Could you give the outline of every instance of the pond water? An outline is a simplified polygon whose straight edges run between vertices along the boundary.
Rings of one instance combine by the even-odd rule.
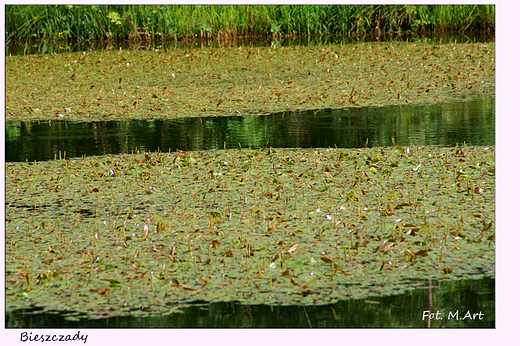
[[[73,157],[125,153],[140,151],[210,150],[229,148],[259,148],[263,147],[284,148],[320,148],[327,147],[350,148],[391,146],[394,142],[401,146],[453,146],[457,144],[478,145],[495,145],[495,99],[491,98],[447,104],[397,106],[279,113],[263,116],[189,118],[153,121],[70,122],[66,121],[6,123],[6,162],[50,160],[60,156]],[[425,283],[426,288],[413,290],[403,295],[344,301],[331,305],[306,307],[294,306],[241,305],[237,303],[217,303],[183,308],[185,313],[154,317],[129,316],[98,320],[70,321],[60,314],[35,313],[31,311],[6,311],[6,328],[195,328],[239,327],[254,328],[320,328],[401,327],[495,328],[495,282],[493,278],[473,281],[452,281],[436,283]],[[484,314],[483,320],[432,320],[429,325],[422,317],[423,311],[430,308],[445,315],[457,311],[463,316],[468,311]]]
[[[225,39],[191,38],[187,40],[156,40],[120,41],[114,40],[92,41],[31,40],[23,43],[10,40],[6,43],[5,56],[14,55],[69,53],[93,50],[108,50],[121,48],[127,50],[162,50],[187,49],[203,47],[240,46],[246,47],[263,46],[269,47],[274,44],[281,46],[295,46],[320,45],[338,43],[342,44],[377,41],[386,42],[402,41],[415,42],[448,43],[453,42],[494,42],[495,35],[478,34],[474,33],[469,38],[466,34],[450,33],[442,34],[436,33],[423,33],[419,35],[408,33],[391,34],[378,36],[316,36],[312,36],[297,38],[281,38],[275,39],[263,36],[254,38],[248,37]]]
[[[19,311],[6,313],[6,328],[13,328],[231,328],[410,328],[495,328],[495,279],[489,279],[439,282],[425,282],[424,286],[411,291],[407,294],[358,300],[349,300],[330,305],[300,307],[294,306],[241,305],[236,303],[218,303],[184,308],[182,313],[156,317],[120,317],[107,319],[71,321],[58,314],[44,314]],[[421,318],[425,310],[440,311],[440,320],[430,320]],[[458,312],[459,319],[449,318]],[[469,310],[472,317],[463,319]],[[474,318],[474,314],[480,314]]]
[[[453,146],[457,144],[478,145],[493,145],[495,141],[495,98],[490,98],[446,104],[353,108],[333,110],[286,112],[262,116],[252,116],[186,118],[169,120],[145,121],[70,122],[66,121],[34,122],[16,122],[6,123],[6,162],[50,160],[61,156],[71,157],[125,153],[130,153],[138,149],[142,151],[208,150],[217,149],[274,147],[272,148],[325,148],[329,147],[350,148],[391,146],[394,142],[399,145],[434,146]]]

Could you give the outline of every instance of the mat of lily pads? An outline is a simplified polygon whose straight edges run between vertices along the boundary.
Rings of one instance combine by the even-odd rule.
[[[427,104],[493,96],[495,92],[495,43],[454,43],[442,44],[399,42],[373,42],[368,43],[303,46],[239,47],[176,49],[171,51],[147,50],[125,50],[93,51],[47,55],[9,56],[5,58],[5,85],[6,121],[65,119],[76,121],[141,119],[147,120],[196,116],[222,116],[271,113],[285,111],[409,104]]]
[[[395,147],[352,149],[244,149],[194,152],[140,153],[69,159],[42,162],[6,163],[6,309],[41,308],[45,311],[69,311],[69,318],[100,318],[121,315],[169,314],[190,303],[237,301],[244,304],[299,305],[329,304],[342,300],[403,293],[425,283],[427,279],[475,279],[494,276],[495,254],[495,162],[494,147]]]

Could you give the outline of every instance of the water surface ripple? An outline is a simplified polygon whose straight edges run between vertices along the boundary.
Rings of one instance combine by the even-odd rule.
[[[74,321],[68,320],[60,313],[40,313],[36,311],[12,311],[6,313],[6,328],[228,328],[413,328],[495,328],[495,279],[484,278],[479,280],[446,281],[425,283],[424,287],[415,289],[406,294],[355,300],[347,300],[329,305],[310,306],[244,305],[233,302],[195,305],[181,309],[184,313],[174,313],[169,315],[145,317],[123,316],[91,320],[84,318]],[[425,310],[438,311],[442,319],[422,319]],[[480,318],[462,318],[469,311],[473,313],[482,313]],[[449,313],[456,314],[458,310],[459,319],[447,317]]]
[[[448,146],[465,143],[469,145],[493,145],[495,141],[495,98],[445,104],[355,108],[341,110],[301,111],[277,113],[265,116],[249,116],[186,118],[168,120],[144,121],[71,122],[62,120],[47,122],[18,122],[6,123],[6,162],[50,160],[64,155],[71,157],[125,153],[130,153],[138,149],[142,151],[208,150],[217,149],[274,147],[272,148],[324,148],[328,147],[349,148],[391,146],[393,141],[400,146],[411,145],[423,146],[427,145]]]

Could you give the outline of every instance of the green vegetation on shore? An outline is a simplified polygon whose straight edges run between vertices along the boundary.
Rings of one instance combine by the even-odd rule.
[[[330,35],[378,35],[382,33],[423,32],[468,32],[493,33],[495,22],[495,5],[78,5],[7,5],[5,14],[6,30],[6,42],[15,41],[21,42],[33,39],[91,40],[108,39],[172,39],[182,37],[226,38],[240,36],[263,36],[270,35],[291,36]]]

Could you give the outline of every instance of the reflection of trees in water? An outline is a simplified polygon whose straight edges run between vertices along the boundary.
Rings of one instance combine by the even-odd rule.
[[[234,302],[212,304],[204,306],[183,308],[184,313],[175,313],[170,315],[143,318],[139,317],[121,317],[99,320],[86,320],[78,322],[66,321],[57,314],[36,315],[13,312],[6,312],[6,328],[73,328],[77,327],[90,328],[223,328],[312,328],[401,328],[405,327],[420,328],[427,328],[427,321],[422,319],[423,310],[441,311],[444,318],[438,321],[434,320],[430,321],[432,328],[446,327],[491,328],[495,327],[495,279],[483,279],[481,280],[466,280],[429,283],[425,281],[424,286],[433,288],[417,289],[401,295],[354,300],[345,300],[332,305],[304,306],[241,305]],[[447,320],[448,311],[464,313],[468,311],[477,313],[481,311],[485,318],[481,320]]]
[[[305,147],[334,147],[353,148],[391,146],[393,140],[399,145],[453,145],[465,142],[469,145],[492,145],[495,141],[495,117],[494,98],[450,104],[439,104],[427,106],[402,106],[355,108],[340,110],[303,111],[280,113],[264,116],[184,118],[170,120],[144,121],[123,121],[72,123],[60,121],[6,124],[6,161],[17,161],[51,159],[60,155],[70,157],[124,153],[139,151],[211,150],[216,149],[278,147],[290,148]]]

